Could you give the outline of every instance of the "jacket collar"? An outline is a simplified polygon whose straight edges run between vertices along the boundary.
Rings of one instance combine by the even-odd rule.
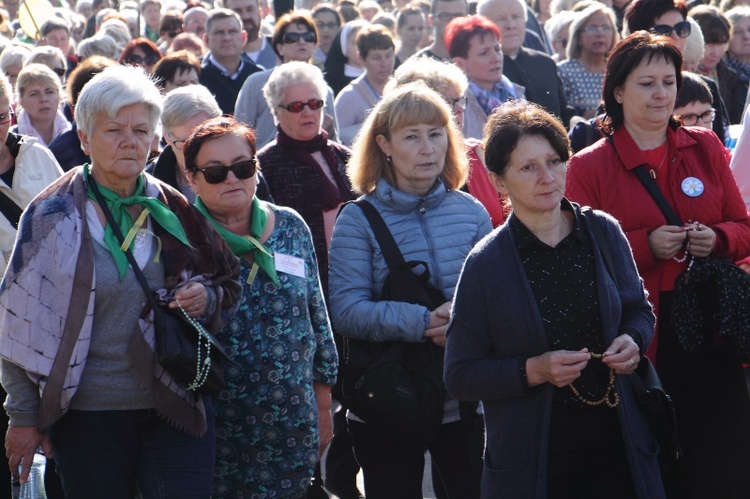
[[[614,146],[617,154],[627,170],[632,170],[639,166],[646,164],[646,162],[641,151],[625,127],[621,125],[614,133],[611,138],[607,138]],[[670,153],[669,154],[673,162],[681,160],[682,156],[680,149],[696,145],[697,141],[685,130],[681,127],[674,129],[669,125],[667,128],[667,140]]]
[[[392,186],[383,178],[378,180],[374,193],[377,199],[391,208],[401,212],[411,211],[420,208],[431,209],[440,204],[445,197],[448,191],[441,179],[437,179],[435,184],[425,197],[421,197],[401,191]]]

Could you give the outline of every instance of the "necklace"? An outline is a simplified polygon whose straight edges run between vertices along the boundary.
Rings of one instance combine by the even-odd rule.
[[[581,395],[573,383],[568,385],[573,393],[580,402],[593,407],[605,404],[610,408],[616,408],[619,403],[619,395],[614,391],[615,375],[614,369],[610,368],[609,371],[609,377],[607,389],[601,399],[592,401],[585,398]],[[590,357],[593,359],[601,359],[605,356],[601,354],[590,353]]]
[[[667,157],[669,148],[667,144],[667,146],[663,156],[659,164],[655,169],[653,168],[649,169],[649,173],[652,178],[652,179],[656,180],[657,174],[657,173],[663,165]]]

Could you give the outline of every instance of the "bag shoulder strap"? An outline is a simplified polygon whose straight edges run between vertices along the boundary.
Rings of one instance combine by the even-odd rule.
[[[679,217],[669,204],[656,183],[646,170],[645,165],[640,165],[632,170],[640,181],[662,212],[666,218],[668,223],[672,225],[681,226],[682,223]],[[606,138],[611,147],[616,150],[613,138],[610,134]]]
[[[679,217],[671,207],[656,183],[652,177],[648,173],[644,165],[641,165],[632,170],[644,186],[652,198],[657,204],[669,223],[672,225],[681,226],[682,223]]]
[[[124,242],[124,237],[110,210],[107,205],[100,192],[97,185],[92,176],[88,176],[88,181],[96,199],[105,215],[110,226],[121,244]],[[158,305],[148,284],[145,277],[131,252],[128,247],[124,252],[133,270],[134,274],[145,293],[153,310],[157,311]]]
[[[0,189],[0,212],[6,217],[13,227],[13,228],[17,230],[23,209],[19,206]]]
[[[389,269],[392,270],[403,266],[405,261],[401,252],[391,233],[382,217],[374,206],[370,202],[361,199],[353,202],[362,210],[370,225],[377,240]]]

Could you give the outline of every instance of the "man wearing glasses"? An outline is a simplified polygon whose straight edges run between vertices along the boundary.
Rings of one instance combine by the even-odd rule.
[[[206,31],[204,38],[210,52],[203,58],[199,82],[210,90],[215,97],[223,113],[228,114],[234,114],[235,102],[241,88],[248,76],[262,70],[243,54],[242,49],[247,37],[238,14],[228,9],[213,9],[209,13],[206,23]]]
[[[468,15],[468,5],[466,0],[435,0],[432,4],[430,13],[428,20],[433,29],[433,43],[429,46],[415,54],[414,57],[425,55],[437,60],[451,62],[451,58],[445,45],[444,34],[446,26],[454,19],[466,16]]]

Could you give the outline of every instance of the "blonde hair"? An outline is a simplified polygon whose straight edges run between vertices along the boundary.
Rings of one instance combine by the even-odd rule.
[[[16,97],[19,101],[28,87],[34,84],[39,84],[47,88],[52,88],[57,90],[59,96],[62,98],[62,86],[59,77],[46,65],[38,63],[32,63],[26,65],[19,73],[16,84]]]
[[[468,173],[468,163],[463,138],[453,119],[450,107],[441,96],[422,82],[418,81],[400,86],[384,96],[372,111],[365,122],[352,147],[352,154],[347,166],[347,173],[354,190],[361,194],[367,194],[374,190],[379,179],[384,178],[394,187],[399,188],[392,166],[377,143],[377,137],[382,135],[386,140],[391,140],[391,131],[418,124],[427,124],[440,126],[445,128],[448,146],[443,170],[439,176],[448,189],[457,189],[465,183]]]

